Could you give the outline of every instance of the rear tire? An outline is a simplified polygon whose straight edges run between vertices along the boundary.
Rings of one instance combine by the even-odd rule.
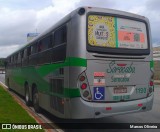
[[[29,90],[28,86],[25,86],[25,102],[27,106],[31,106],[31,103],[29,94]]]
[[[37,89],[35,88],[33,91],[33,105],[35,112],[40,113],[41,111],[41,109],[39,105],[39,97]]]

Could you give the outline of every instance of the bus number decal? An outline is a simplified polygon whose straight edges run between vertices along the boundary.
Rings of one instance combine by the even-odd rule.
[[[137,94],[141,94],[146,93],[147,89],[146,91],[146,88],[136,88],[136,92]]]
[[[122,95],[118,96],[113,96],[113,100],[116,101],[125,100],[129,100],[130,99],[130,95]]]

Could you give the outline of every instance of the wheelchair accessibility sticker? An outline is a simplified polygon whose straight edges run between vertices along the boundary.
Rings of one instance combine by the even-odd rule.
[[[94,100],[104,100],[105,98],[105,91],[104,87],[94,87]]]

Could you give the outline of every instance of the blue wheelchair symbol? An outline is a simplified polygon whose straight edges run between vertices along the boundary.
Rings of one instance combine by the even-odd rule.
[[[94,87],[94,100],[104,100],[105,96],[104,93],[105,95],[105,91],[104,87]]]

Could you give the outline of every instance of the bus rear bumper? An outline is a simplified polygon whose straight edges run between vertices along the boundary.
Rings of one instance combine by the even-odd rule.
[[[125,102],[113,103],[95,103],[87,102],[80,98],[73,98],[71,102],[73,106],[74,104],[71,114],[71,118],[74,119],[80,119],[95,118],[99,118],[111,116],[123,114],[138,112],[143,112],[148,111],[152,109],[153,101],[154,94],[149,97],[144,99],[132,101]]]

